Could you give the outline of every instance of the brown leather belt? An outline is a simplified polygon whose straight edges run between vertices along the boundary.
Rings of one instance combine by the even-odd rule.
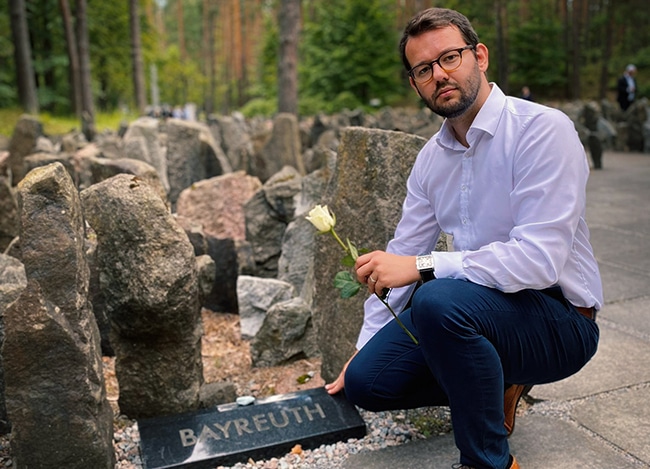
[[[589,319],[596,321],[596,312],[595,308],[591,307],[592,308],[582,307],[576,307],[576,310],[581,314]]]

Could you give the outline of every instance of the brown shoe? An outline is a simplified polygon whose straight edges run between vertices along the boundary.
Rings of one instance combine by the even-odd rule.
[[[505,415],[504,425],[507,431],[508,437],[512,434],[514,430],[517,405],[521,397],[532,389],[533,385],[518,385],[514,384],[507,388],[504,394],[504,417]]]

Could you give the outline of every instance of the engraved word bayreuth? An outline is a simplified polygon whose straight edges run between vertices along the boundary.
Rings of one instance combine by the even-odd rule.
[[[241,418],[227,421],[223,423],[218,422],[211,424],[214,429],[207,425],[203,425],[198,437],[193,429],[188,428],[179,430],[180,441],[183,447],[192,446],[196,444],[200,441],[205,441],[209,439],[219,440],[234,437],[240,437],[257,432],[269,431],[273,428],[283,428],[289,425],[299,425],[307,421],[313,421],[315,416],[320,416],[321,420],[327,418],[320,404],[316,403],[314,408],[310,408],[305,405],[301,407],[294,407],[281,410],[277,416],[275,412],[254,415],[250,418]]]

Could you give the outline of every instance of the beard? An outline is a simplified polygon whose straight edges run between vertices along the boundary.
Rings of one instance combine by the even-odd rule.
[[[429,98],[419,94],[423,101],[430,110],[444,118],[455,118],[464,114],[475,102],[479,92],[481,80],[480,71],[477,65],[473,72],[469,77],[465,85],[461,86],[459,83],[450,81],[438,82],[436,88]],[[443,89],[449,86],[453,84],[460,93],[460,99],[457,101],[445,101],[436,105],[436,95]]]

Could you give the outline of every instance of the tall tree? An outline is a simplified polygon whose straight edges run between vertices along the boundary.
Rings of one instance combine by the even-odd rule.
[[[572,26],[571,43],[572,49],[571,72],[570,83],[571,97],[574,99],[579,99],[581,91],[580,66],[581,64],[581,43],[583,28],[583,4],[587,0],[573,0],[572,17]]]
[[[568,6],[568,2],[565,0],[556,0],[560,19],[564,26],[563,31],[563,49],[571,52],[570,29],[570,22]],[[565,94],[569,94],[569,86],[570,78],[569,74],[571,69],[570,62],[570,53],[568,53],[564,56],[565,90]]]
[[[321,109],[303,109],[311,113],[321,111],[331,112],[346,107],[350,109],[361,106],[366,106],[374,99],[380,99],[384,104],[404,93],[408,85],[399,83],[401,67],[397,49],[398,36],[391,13],[392,0],[330,0],[326,2],[317,2],[314,6],[313,19],[304,23],[304,37],[301,41],[300,84],[301,93],[320,102]]]
[[[278,111],[297,115],[298,111],[298,72],[297,68],[298,58],[298,45],[300,30],[300,21],[301,17],[300,6],[300,0],[280,0],[279,19],[280,49],[278,67]]]
[[[59,0],[59,4],[63,22],[69,66],[68,74],[70,78],[71,90],[72,109],[77,117],[81,119],[82,109],[82,104],[80,78],[80,71],[76,37],[74,30],[73,22],[68,0]]]
[[[615,18],[615,10],[614,1],[608,1],[605,6],[606,10],[605,38],[604,40],[601,67],[601,72],[598,96],[599,100],[602,100],[606,98],[609,76],[608,72],[613,46],[613,32],[616,19]]]
[[[509,94],[509,83],[508,79],[509,75],[508,64],[508,30],[507,11],[506,6],[507,0],[496,0],[495,3],[496,33],[497,51],[497,64],[498,76],[497,80],[499,85],[506,94]]]
[[[76,24],[77,42],[80,70],[80,78],[82,105],[82,113],[81,117],[82,131],[88,141],[91,141],[95,135],[95,124],[94,107],[92,91],[90,53],[90,49],[87,20],[87,4],[86,0],[76,0]]]
[[[225,83],[225,88],[222,103],[222,112],[229,112],[233,104],[233,96],[232,83],[234,79],[232,57],[235,52],[233,49],[236,48],[232,17],[232,1],[224,1],[220,12],[221,20],[221,38],[222,46],[220,49],[223,80]]]
[[[129,16],[130,22],[131,44],[133,78],[135,103],[140,114],[144,113],[146,105],[146,96],[144,70],[140,32],[140,25],[139,10],[138,6],[139,0],[129,0]]]
[[[202,57],[203,73],[206,78],[203,94],[204,96],[203,107],[207,115],[213,113],[214,109],[214,98],[216,82],[215,77],[215,73],[214,26],[214,12],[211,0],[203,0],[202,7]]]
[[[26,14],[25,4],[24,0],[10,0],[10,5],[11,27],[14,46],[14,57],[16,66],[17,84],[19,97],[21,105],[26,112],[31,113],[38,113],[39,109],[37,95],[35,78],[34,73]]]
[[[181,60],[185,61],[187,57],[187,51],[185,37],[185,22],[184,15],[183,0],[177,0],[176,5],[176,18],[178,22],[178,41]]]
[[[245,63],[245,57],[243,60],[244,53],[243,42],[244,38],[243,31],[243,19],[241,9],[241,0],[232,0],[233,48],[233,54],[231,57],[231,62],[235,75],[236,80],[237,100],[236,102],[238,106],[243,105],[245,98],[243,68],[242,64]]]

